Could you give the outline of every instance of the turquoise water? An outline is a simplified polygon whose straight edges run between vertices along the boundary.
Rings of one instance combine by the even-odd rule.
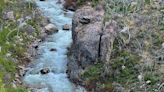
[[[36,3],[38,7],[44,14],[46,16],[50,19],[50,21],[58,27],[59,31],[60,32],[54,33],[56,34],[50,35],[47,39],[46,37],[46,41],[39,45],[39,52],[41,52],[41,55],[33,62],[35,62],[28,72],[26,74],[24,79],[25,83],[30,85],[36,87],[43,85],[45,86],[39,89],[39,92],[86,92],[83,88],[79,86],[77,87],[72,83],[71,83],[67,77],[66,71],[67,69],[67,57],[66,52],[67,54],[67,48],[71,45],[72,39],[72,35],[71,31],[66,31],[62,30],[62,26],[66,24],[72,25],[72,18],[73,12],[70,11],[66,13],[70,14],[67,17],[64,13],[62,4],[57,3],[58,0],[48,0],[44,1],[36,1]],[[49,68],[50,69],[50,73],[44,75],[40,74],[40,70],[45,68]],[[58,50],[55,52],[49,50],[52,48],[54,48]]]

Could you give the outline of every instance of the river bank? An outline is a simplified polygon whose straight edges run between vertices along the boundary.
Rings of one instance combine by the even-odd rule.
[[[1,26],[0,33],[0,63],[1,67],[0,82],[0,91],[3,92],[14,92],[27,92],[26,88],[22,86],[23,84],[22,78],[27,70],[26,66],[28,65],[36,54],[35,47],[37,46],[36,42],[37,43],[41,42],[44,37],[46,37],[46,33],[44,27],[45,26],[49,23],[48,19],[42,15],[41,11],[37,9],[35,3],[18,0],[8,2],[2,0],[0,3],[0,11],[1,9],[0,18],[0,28]]]

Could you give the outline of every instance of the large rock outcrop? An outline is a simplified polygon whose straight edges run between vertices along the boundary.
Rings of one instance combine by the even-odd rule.
[[[94,8],[88,6],[87,8],[86,6],[76,11],[73,20],[72,30],[73,42],[72,48],[71,50],[73,54],[71,59],[69,63],[68,64],[68,72],[70,76],[70,77],[73,81],[74,79],[79,81],[79,74],[88,66],[95,63],[96,61],[109,62],[110,58],[111,50],[113,45],[112,45],[114,40],[117,29],[117,26],[115,22],[113,21],[108,22],[104,23],[104,9],[100,6],[99,5],[96,9],[92,9]]]

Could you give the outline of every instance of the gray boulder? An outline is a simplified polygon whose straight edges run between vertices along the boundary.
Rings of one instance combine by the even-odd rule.
[[[103,23],[104,11],[101,9],[97,10],[97,11],[90,7],[86,7],[79,10],[77,10],[73,19],[73,26],[72,30],[73,40],[73,49],[76,53],[75,56],[78,61],[80,61],[81,65],[84,67],[94,62],[99,59],[102,61],[109,61],[110,53],[111,53],[112,45],[117,29],[116,21],[115,23],[114,21]]]
[[[74,79],[78,79],[78,75],[80,74],[81,70],[86,68],[88,66],[95,63],[96,61],[109,62],[112,48],[114,39],[116,34],[117,29],[117,25],[115,21],[105,22],[105,24],[103,20],[104,16],[104,11],[103,9],[99,9],[95,10],[93,8],[89,7],[85,7],[76,11],[74,17],[73,16],[72,34],[73,40],[72,49],[73,54],[69,63],[68,64],[68,72],[72,80]]]
[[[80,66],[83,68],[84,68],[89,65],[93,63],[94,63],[95,60],[98,59],[98,54],[99,44],[100,34],[102,30],[102,19],[98,21],[95,21],[95,12],[93,8],[89,7],[85,7],[76,11],[74,17],[73,17],[72,34],[73,40],[73,44],[72,48],[75,54],[73,55],[75,59],[75,60],[78,64]]]
[[[58,31],[57,27],[53,24],[49,24],[45,26],[46,33],[49,35],[54,34],[52,33],[58,32]]]

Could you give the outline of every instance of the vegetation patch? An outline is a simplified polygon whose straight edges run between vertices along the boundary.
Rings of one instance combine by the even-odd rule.
[[[139,60],[139,56],[135,55],[132,54],[126,51],[120,51],[122,52],[118,52],[116,58],[112,59],[111,62],[112,69],[114,70],[113,73],[113,79],[111,80],[118,82],[116,83],[124,84],[131,83],[135,81],[136,81],[137,77],[137,76],[139,73],[138,69],[134,67],[138,64],[138,63],[140,59]]]
[[[117,35],[113,44],[113,47],[111,55],[110,62],[105,62],[101,61],[102,67],[103,68],[97,68],[96,65],[92,65],[92,69],[88,68],[84,71],[85,77],[82,78],[90,78],[90,76],[94,78],[95,78],[96,75],[96,85],[98,92],[111,92],[113,91],[108,91],[105,89],[113,90],[116,86],[112,84],[114,83],[118,83],[122,87],[126,89],[126,91],[124,90],[126,92],[130,91],[135,92],[153,92],[159,88],[159,84],[160,84],[164,81],[160,78],[164,77],[164,75],[161,71],[163,64],[164,50],[162,46],[164,42],[164,38],[163,23],[164,19],[163,18],[163,8],[162,3],[161,1],[143,0],[137,1],[139,0],[131,0],[133,1],[125,0],[105,0],[105,10],[104,23],[112,20],[116,21],[118,26],[119,26],[118,30]],[[101,72],[97,71],[98,69],[102,71]],[[93,72],[93,76],[90,75],[92,75]]]
[[[88,67],[82,75],[83,78],[90,79],[96,79],[96,80],[100,78],[101,73],[103,69],[103,65],[101,63],[97,63],[99,64],[96,64],[92,66]]]
[[[27,92],[27,90],[22,87],[23,88],[13,86],[13,82],[14,78],[15,80],[15,75],[18,71],[18,65],[25,64],[26,62],[25,58],[26,58],[27,46],[31,44],[30,43],[40,36],[40,21],[44,20],[42,19],[44,18],[40,15],[38,15],[36,14],[39,14],[37,11],[35,3],[31,3],[31,2],[28,3],[24,1],[20,0],[1,0],[0,3],[0,71],[0,92]],[[33,34],[28,34],[28,30],[24,30],[27,28],[23,27],[21,30],[20,27],[21,24],[19,24],[20,20],[24,20],[24,23],[34,29],[32,33]],[[35,10],[35,16],[31,17],[30,17],[31,15]],[[6,76],[9,75],[9,79],[7,76],[7,79],[4,80],[5,76]],[[25,17],[29,17],[30,19],[25,19]],[[18,84],[14,84],[14,85],[21,86]],[[5,14],[7,14],[8,13],[7,17]],[[36,19],[36,15],[38,16],[37,17]]]
[[[87,2],[91,2],[91,3],[93,7],[99,5],[97,4],[101,1],[99,0],[77,0],[77,5],[79,6],[83,5]]]

